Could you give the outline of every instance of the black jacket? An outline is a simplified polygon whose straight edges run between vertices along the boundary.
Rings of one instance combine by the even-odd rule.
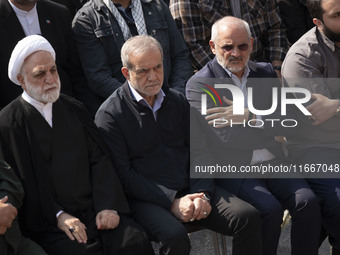
[[[197,183],[193,180],[189,181],[189,105],[184,96],[175,90],[163,88],[166,95],[160,109],[157,112],[157,120],[155,120],[151,109],[133,99],[128,84],[126,83],[106,100],[97,113],[95,121],[110,148],[114,164],[129,199],[153,203],[163,207],[169,209],[178,191],[192,193],[205,190],[212,192],[209,188]]]

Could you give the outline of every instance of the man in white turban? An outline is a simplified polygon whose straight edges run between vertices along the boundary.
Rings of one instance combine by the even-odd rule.
[[[19,213],[24,234],[38,243],[49,254],[104,254],[141,254],[153,254],[152,247],[141,227],[126,215],[129,211],[125,196],[97,129],[90,116],[81,103],[63,94],[59,94],[60,88],[59,76],[55,62],[55,54],[53,48],[43,36],[33,35],[25,38],[18,42],[12,53],[8,67],[9,78],[16,84],[21,85],[24,91],[21,97],[14,100],[0,112],[0,157],[10,164],[23,184],[25,192],[25,198],[22,209]]]

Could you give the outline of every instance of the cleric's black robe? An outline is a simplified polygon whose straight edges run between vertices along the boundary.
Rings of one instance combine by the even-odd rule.
[[[57,228],[56,213],[62,210],[80,219],[85,225],[94,219],[96,213],[104,209],[114,209],[121,213],[129,212],[128,204],[103,143],[95,125],[83,106],[77,101],[62,94],[59,99],[53,104],[53,128],[51,128],[37,110],[19,96],[0,112],[0,158],[4,159],[11,165],[22,182],[26,193],[21,213],[22,225],[27,233],[48,231]],[[91,230],[88,226],[87,233],[91,235]],[[94,233],[95,225],[91,223]]]

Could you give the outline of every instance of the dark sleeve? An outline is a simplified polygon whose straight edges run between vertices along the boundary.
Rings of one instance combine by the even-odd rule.
[[[24,196],[24,191],[21,183],[17,176],[15,174],[13,170],[5,161],[1,160],[0,161],[0,198],[2,198],[6,196],[8,196],[8,203],[10,203],[15,207],[18,209],[21,207],[23,198]]]
[[[121,213],[128,213],[129,209],[126,198],[119,180],[118,176],[117,176],[110,158],[93,139],[89,134],[87,137],[87,142],[89,150],[89,159],[91,170],[92,189],[92,193],[94,208],[97,213],[105,209],[110,209],[115,210]]]
[[[215,180],[212,178],[200,178],[200,176],[193,176],[195,173],[195,166],[206,166],[213,165],[214,161],[209,149],[207,134],[205,134],[201,125],[203,122],[202,121],[206,122],[195,108],[190,108],[190,173],[191,176],[190,181],[190,193],[205,192],[209,192],[210,195],[213,196],[215,191]]]
[[[185,42],[172,17],[168,7],[161,1],[163,8],[164,13],[165,11],[165,16],[168,26],[170,44],[171,64],[171,71],[169,79],[169,86],[174,89],[184,94],[185,92],[185,85],[188,80],[193,74],[192,66],[191,62],[189,58],[189,54],[190,54]]]
[[[111,209],[116,210],[121,213],[128,213],[130,210],[122,187],[111,160],[108,149],[91,117],[80,102],[72,98],[63,95],[61,99],[64,103],[71,104],[71,109],[73,109],[85,127],[90,167],[91,171],[92,189],[92,194],[95,211],[99,212],[105,209]]]
[[[119,126],[113,115],[101,108],[96,115],[95,121],[109,148],[114,164],[119,176],[124,189],[129,198],[159,205],[169,210],[177,192],[158,184],[142,175],[134,170],[130,161],[128,145],[124,137],[123,127]]]
[[[266,3],[267,12],[266,13],[267,17],[265,22],[266,22],[268,27],[267,30],[268,36],[264,36],[266,41],[266,45],[264,46],[264,50],[268,52],[269,57],[270,61],[278,60],[283,61],[286,55],[288,46],[287,48],[286,28],[279,15],[279,10],[275,0],[267,0]]]
[[[104,99],[108,98],[114,91],[122,85],[116,78],[112,77],[112,73],[110,67],[108,57],[100,40],[97,36],[92,26],[91,19],[86,13],[80,10],[76,15],[73,21],[73,32],[75,36],[80,60],[89,86],[92,91]],[[102,31],[98,31],[99,34]]]

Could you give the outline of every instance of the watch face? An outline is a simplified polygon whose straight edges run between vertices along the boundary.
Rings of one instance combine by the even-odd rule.
[[[204,194],[203,197],[205,199],[209,201],[210,201],[211,198],[210,197],[208,194]]]

